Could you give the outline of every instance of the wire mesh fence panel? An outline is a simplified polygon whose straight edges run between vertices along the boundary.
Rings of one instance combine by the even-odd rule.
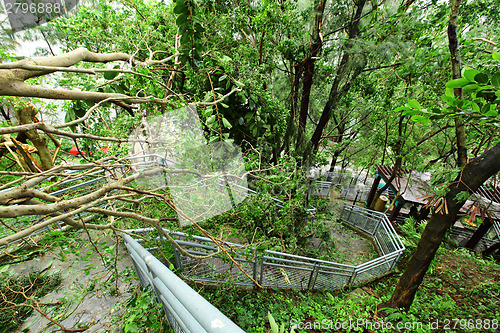
[[[370,214],[356,206],[349,205],[345,203],[341,215],[341,220],[346,223],[363,231],[369,234],[373,234],[373,232],[381,219],[374,217]]]
[[[237,265],[226,258],[217,255],[209,258],[196,260],[185,256],[181,256],[181,274],[184,278],[199,282],[204,282],[221,283],[230,282],[239,285],[251,285],[255,284],[248,278],[253,276],[254,266],[253,262],[244,259],[232,258],[239,264]],[[244,270],[249,276],[245,275]]]
[[[317,180],[313,182],[312,181],[311,186],[310,195],[324,197],[328,197],[330,193],[332,185],[332,183],[328,181],[325,181]]]
[[[358,180],[358,176],[354,175],[350,172],[326,172],[321,175],[322,180],[328,181],[335,185],[349,185],[356,184]]]
[[[298,262],[292,263],[286,263],[278,261],[274,258],[266,257],[262,264],[261,279],[261,285],[266,287],[287,288],[307,289],[314,270],[314,266]]]
[[[499,240],[500,240],[500,221],[496,220],[493,223],[494,230],[496,234],[496,239]]]
[[[341,190],[340,197],[349,200],[366,201],[368,197],[369,191],[370,189],[366,187],[361,187],[358,185],[344,185]]]
[[[173,331],[176,333],[185,333],[185,332],[179,324],[174,315],[174,312],[169,310],[167,306],[165,301],[162,300],[162,307],[163,307],[166,318]]]
[[[378,242],[381,251],[383,255],[386,255],[397,250],[395,243],[393,241],[395,235],[391,235],[390,231],[388,231],[386,225],[382,223],[375,233],[375,237]]]
[[[385,274],[389,272],[392,268],[392,261],[387,261],[389,262],[382,262],[372,267],[360,272],[357,272],[352,282],[352,285],[357,285],[368,282]]]
[[[316,289],[334,290],[342,288],[348,284],[353,272],[352,271],[346,272],[336,272],[328,270],[324,270],[320,268],[317,273],[317,274],[313,288]]]
[[[1,219],[0,232],[0,237],[4,237],[24,229],[29,227],[33,225],[39,218],[39,216],[21,216],[14,218],[7,218]]]

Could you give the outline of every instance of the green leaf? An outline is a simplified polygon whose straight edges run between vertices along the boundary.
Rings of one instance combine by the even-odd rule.
[[[246,86],[241,82],[236,80],[233,82],[237,85],[235,86],[241,87],[239,88]]]
[[[452,88],[445,88],[445,96],[452,97],[454,97],[454,89]]]
[[[174,9],[174,13],[176,14],[180,14],[186,11],[187,10],[187,6],[185,2],[183,1],[177,1],[175,6]]]
[[[421,106],[418,101],[414,100],[408,100],[408,101],[407,105],[412,108],[415,109],[420,110],[421,108]]]
[[[240,117],[238,121],[239,125],[243,125],[245,121],[243,117]]]
[[[206,122],[208,126],[211,126],[214,122],[216,117],[215,113],[213,116],[212,114],[209,118],[208,117]]]
[[[104,75],[103,75],[106,80],[111,80],[115,78],[118,74],[118,72],[104,72]]]
[[[447,104],[451,106],[455,106],[455,99],[456,101],[455,97],[443,96],[440,98]]]
[[[498,117],[499,114],[498,113],[496,110],[490,110],[483,115],[493,117]]]
[[[274,333],[278,333],[279,332],[279,328],[275,320],[269,311],[268,312],[268,318],[272,332]]]
[[[392,112],[397,112],[409,110],[410,109],[406,106],[401,106],[397,108]]]
[[[222,75],[219,79],[219,82],[224,80],[228,77],[226,75]]]
[[[421,113],[421,111],[419,110],[412,110],[411,109],[404,111],[402,114],[402,115],[407,116],[409,115],[410,116],[416,115]]]
[[[500,53],[494,52],[492,54],[492,58],[495,60],[500,60]]]
[[[463,76],[468,79],[468,80],[472,82],[475,81],[474,78],[476,75],[480,73],[479,71],[475,69],[470,68],[465,70]]]
[[[473,111],[478,112],[480,112],[480,107],[475,101],[474,103],[473,101],[472,106]]]
[[[431,120],[427,117],[419,115],[415,115],[411,117],[412,120],[416,122],[419,122],[425,125],[429,124]]]
[[[462,88],[464,92],[468,92],[470,91],[477,90],[479,87],[480,86],[474,83],[471,83],[467,85]]]
[[[467,78],[458,78],[460,79],[455,79],[447,82],[445,86],[448,88],[460,88],[466,85],[470,82]]]
[[[230,129],[232,128],[232,126],[229,121],[225,118],[222,118],[223,125],[227,128]]]
[[[487,84],[489,80],[488,75],[487,75],[483,73],[476,74],[474,78],[476,82],[481,83]]]
[[[181,28],[186,25],[185,24],[189,22],[188,19],[188,15],[186,13],[182,13],[176,20],[176,23],[179,28]],[[187,29],[181,29],[184,30],[189,30]],[[189,24],[187,27],[189,28]],[[184,32],[183,33],[184,35]]]
[[[498,88],[500,88],[500,73],[497,73],[493,75],[491,79],[491,84]]]

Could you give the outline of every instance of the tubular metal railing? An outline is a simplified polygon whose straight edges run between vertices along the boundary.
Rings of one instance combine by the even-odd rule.
[[[243,333],[245,332],[183,281],[129,235],[122,233],[123,239],[133,261],[133,264],[139,278],[141,285],[145,287],[149,286],[153,289],[158,300],[162,305],[168,321],[175,332],[191,332],[195,333],[212,332]]]

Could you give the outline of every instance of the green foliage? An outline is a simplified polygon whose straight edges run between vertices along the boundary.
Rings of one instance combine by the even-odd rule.
[[[35,302],[41,300],[39,299],[54,290],[61,282],[61,277],[58,273],[49,275],[38,272],[32,272],[25,276],[16,276],[7,273],[10,266],[6,265],[0,271],[1,276],[0,289],[0,332],[5,333],[10,333],[15,331],[31,314],[34,310],[29,306],[35,306]]]
[[[405,247],[405,253],[410,256],[415,250],[420,239],[422,233],[425,228],[426,222],[421,222],[419,223],[411,217],[406,219],[404,224],[400,228],[402,239],[403,244]]]
[[[285,333],[285,323],[282,323],[279,327],[274,318],[270,312],[268,312],[268,319],[271,327],[272,333]],[[289,331],[292,333],[296,331],[293,328]]]
[[[125,320],[122,327],[124,333],[149,332],[174,332],[166,320],[161,305],[156,302],[153,290],[141,290],[136,291],[134,296],[128,302],[126,305],[126,310],[124,316]]]
[[[281,239],[287,248],[294,249],[305,240],[301,237],[303,229],[308,220],[308,216],[306,211],[305,202],[303,197],[295,198],[287,201],[283,208],[278,207],[269,194],[258,194],[245,199],[242,203],[232,210],[203,222],[203,226],[214,234],[225,233],[225,237],[235,237],[239,239],[244,239],[244,242],[249,243],[258,242],[260,248],[280,251],[283,249]],[[197,232],[194,228],[192,232]]]
[[[403,111],[403,115],[409,115],[413,121],[427,125],[432,121],[443,119],[449,119],[450,117],[459,116],[465,120],[477,122],[483,126],[498,126],[499,120],[500,80],[500,72],[495,72],[490,74],[471,68],[465,67],[463,71],[463,77],[461,78],[448,81],[445,85],[447,89],[445,95],[440,98],[446,103],[446,107],[440,108],[433,107],[430,109],[423,109],[418,102],[414,100],[409,100],[405,106],[397,108],[396,112]],[[464,99],[456,98],[452,89],[462,89],[466,95]]]
[[[178,15],[175,22],[178,28],[179,35],[181,35],[179,52],[181,53],[181,62],[185,64],[189,62],[193,67],[200,67],[201,55],[204,49],[204,45],[202,39],[205,29],[201,24],[203,21],[196,1],[192,0],[175,0],[174,13]]]

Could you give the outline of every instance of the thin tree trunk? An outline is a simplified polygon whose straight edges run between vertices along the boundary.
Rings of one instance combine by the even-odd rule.
[[[459,11],[461,0],[454,0],[451,10],[450,19],[448,27],[448,32],[449,48],[451,56],[453,79],[461,78],[461,61],[458,42],[457,28]],[[467,163],[466,134],[465,131],[465,125],[458,115],[455,118],[456,141],[457,147],[457,166],[462,167]],[[459,99],[463,99],[463,93],[461,88],[455,88],[454,91],[455,98]]]
[[[362,68],[358,68],[356,72],[352,74],[350,80],[348,77],[348,64],[350,57],[350,50],[352,47],[352,42],[348,41],[339,66],[336,73],[329,95],[328,100],[324,108],[317,126],[311,139],[312,150],[316,151],[318,147],[323,132],[327,124],[331,117],[333,108],[337,103],[340,96],[349,90],[351,82],[361,72]],[[360,0],[357,5],[357,9],[350,26],[348,36],[349,40],[355,39],[359,32],[359,23],[366,0]],[[311,149],[307,149],[304,153],[304,161],[308,157],[311,152]],[[341,85],[341,81],[347,79],[347,82],[343,85]]]
[[[394,154],[395,152],[396,157],[393,169],[390,177],[386,183],[382,188],[376,190],[375,194],[370,204],[370,209],[374,209],[375,204],[382,193],[389,187],[391,183],[396,177],[402,165],[402,149],[405,143],[404,136],[406,134],[406,130],[407,129],[403,130],[403,126],[404,116],[400,116],[398,124],[398,139],[395,145]]]
[[[456,220],[457,215],[465,200],[456,201],[455,199],[458,193],[465,191],[471,194],[475,191],[488,179],[500,171],[500,142],[498,144],[477,158],[472,159],[464,168],[462,173],[457,178],[449,187],[450,190],[445,198],[448,209],[448,213],[444,214],[438,213],[433,213],[423,233],[415,251],[400,279],[390,300],[379,305],[379,308],[400,308],[409,309],[414,299],[416,293],[440,245],[444,238],[446,233]]]
[[[314,39],[310,47],[308,58],[305,60],[304,65],[305,71],[303,79],[303,85],[301,103],[299,117],[299,140],[305,128],[308,114],[310,97],[313,80],[315,62],[318,55],[321,51],[323,42],[322,41],[321,29],[326,0],[320,0],[315,12],[316,16],[315,18]]]

